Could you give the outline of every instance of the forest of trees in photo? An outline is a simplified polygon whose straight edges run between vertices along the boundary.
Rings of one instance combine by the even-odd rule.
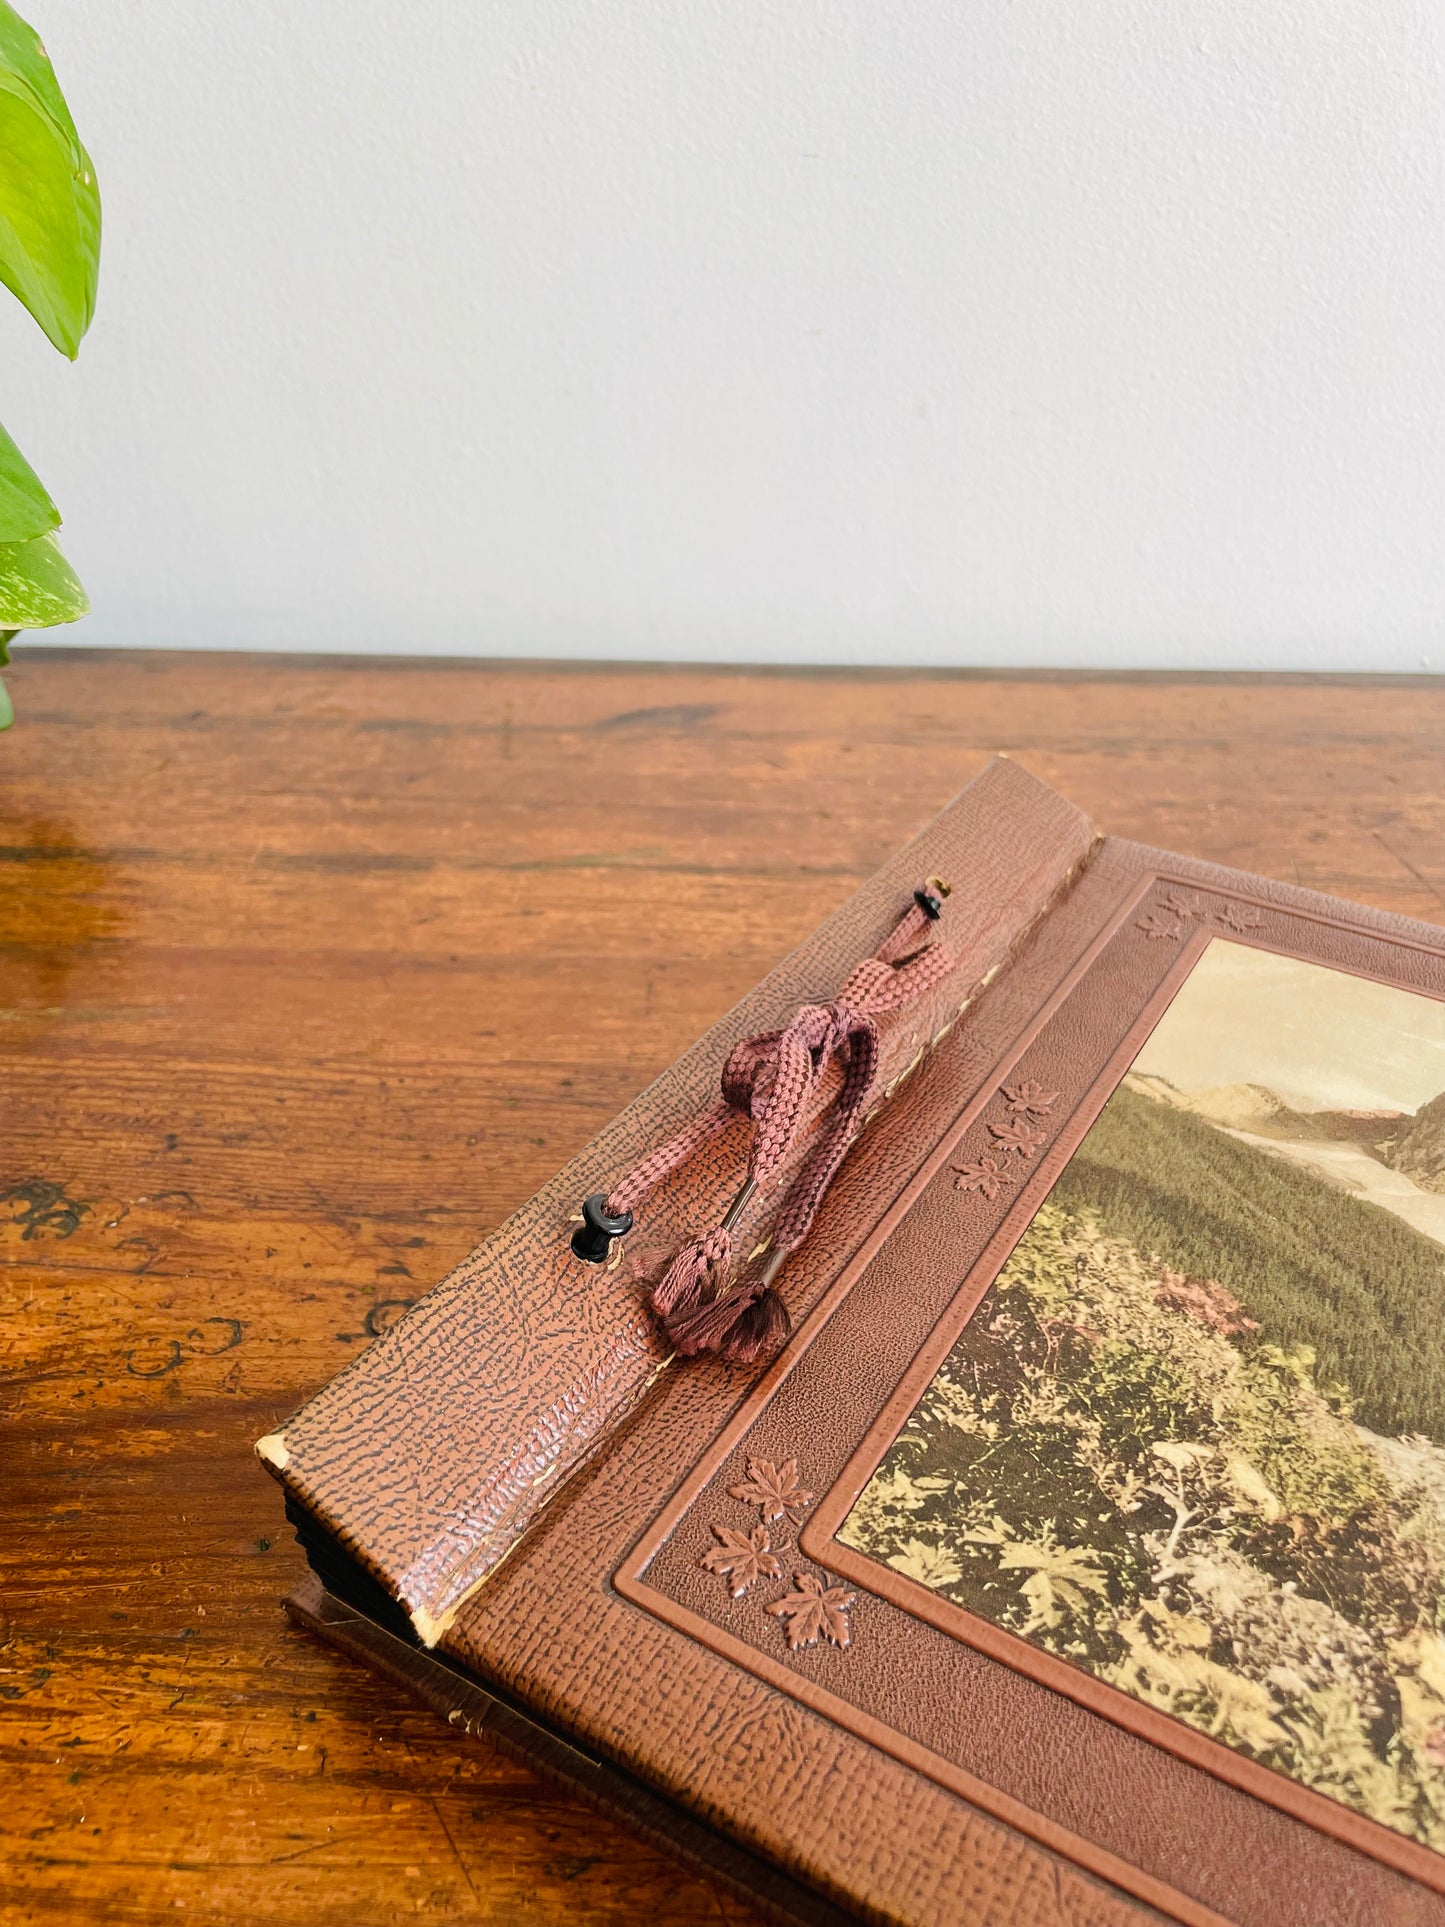
[[[841,1530],[844,1541],[1146,1703],[1406,1834],[1445,1849],[1445,1451],[1445,1246],[1300,1164],[1135,1089],[1120,1088],[1091,1129]]]

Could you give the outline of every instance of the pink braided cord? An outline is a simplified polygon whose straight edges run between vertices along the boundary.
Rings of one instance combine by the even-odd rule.
[[[932,919],[916,900],[872,957],[859,962],[831,1004],[802,1006],[786,1027],[740,1041],[723,1065],[720,1099],[628,1172],[607,1195],[607,1210],[617,1217],[632,1210],[740,1114],[755,1126],[744,1178],[761,1187],[789,1160],[819,1086],[834,1058],[842,1069],[842,1084],[819,1124],[816,1141],[799,1166],[774,1221],[769,1278],[784,1255],[800,1245],[856,1133],[875,1082],[879,1053],[878,1019],[904,1008],[933,988],[952,969],[954,960],[930,934]],[[787,1314],[769,1282],[757,1277],[729,1290],[727,1277],[732,1242],[722,1223],[682,1248],[652,1293],[652,1305],[678,1352],[717,1351],[732,1359],[749,1360],[787,1333]]]

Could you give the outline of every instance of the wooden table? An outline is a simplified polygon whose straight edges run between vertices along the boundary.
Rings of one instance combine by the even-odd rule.
[[[0,1458],[1,1915],[7,1923],[192,1920],[371,1927],[407,1917],[528,1923],[745,1922],[738,1904],[410,1705],[399,1693],[288,1628],[279,1603],[303,1568],[251,1444],[370,1341],[979,768],[988,749],[1006,749],[1113,830],[1434,920],[1445,920],[1445,682],[778,673],[100,652],[21,652],[11,678],[20,722],[0,743],[0,1247],[5,1263]]]

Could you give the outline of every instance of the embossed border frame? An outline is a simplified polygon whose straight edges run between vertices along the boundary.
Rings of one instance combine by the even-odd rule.
[[[1445,1858],[1091,1678],[837,1541],[836,1532],[1038,1208],[1212,938],[1218,936],[1445,1000],[1445,991],[1382,968],[1392,950],[1422,953],[1445,964],[1445,945],[1231,887],[1203,866],[1182,865],[1138,875],[1113,912],[1011,1043],[871,1236],[614,1574],[618,1594],[1052,1849],[1193,1927],[1218,1927],[1224,1916],[925,1746],[713,1619],[649,1580],[649,1568],[728,1461],[734,1457],[889,1238],[972,1132],[1017,1069],[1129,922],[1167,947],[1162,969],[1127,1021],[1103,1067],[1075,1092],[1038,1158],[1008,1200],[998,1200],[991,1228],[945,1309],[798,1533],[798,1550],[814,1563],[953,1640],[958,1640],[1203,1771],[1399,1872],[1445,1893]],[[1321,955],[1302,930],[1280,931],[1285,925],[1321,925],[1377,953],[1369,965]],[[1234,908],[1231,917],[1211,913],[1209,902]],[[1198,914],[1177,910],[1180,900],[1192,900]]]

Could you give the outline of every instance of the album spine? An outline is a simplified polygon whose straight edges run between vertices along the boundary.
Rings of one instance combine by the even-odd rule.
[[[539,1510],[617,1430],[670,1361],[669,1349],[645,1307],[639,1271],[646,1252],[611,1267],[581,1265],[569,1247],[579,1201],[607,1184],[714,1099],[722,1061],[738,1039],[782,1026],[804,1002],[827,1002],[856,962],[874,951],[923,877],[950,880],[946,931],[956,962],[928,1008],[890,1042],[883,1080],[897,1082],[1008,960],[1086,865],[1096,842],[1090,823],[1075,807],[1006,759],[997,759],[927,828],[361,1358],[256,1450],[282,1484],[314,1565],[355,1601],[368,1584],[416,1638],[429,1647],[444,1633],[460,1605],[517,1543]],[[704,1160],[677,1175],[648,1206],[657,1249],[685,1240],[725,1202],[737,1172]],[[850,1251],[871,1228],[858,1224]]]

